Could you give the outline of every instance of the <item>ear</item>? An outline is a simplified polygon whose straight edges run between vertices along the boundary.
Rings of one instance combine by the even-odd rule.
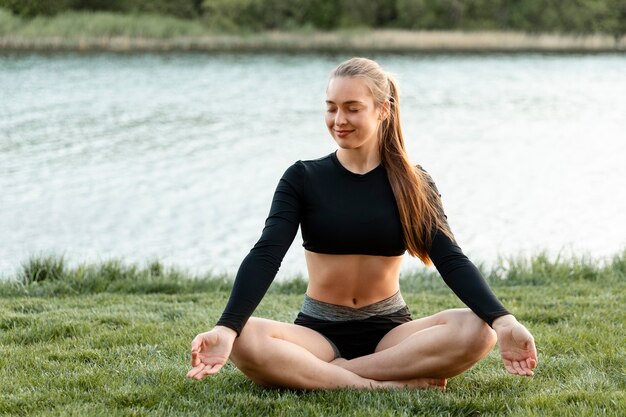
[[[381,106],[380,108],[379,119],[381,121],[386,119],[389,117],[391,109],[391,104],[389,100],[385,100]]]

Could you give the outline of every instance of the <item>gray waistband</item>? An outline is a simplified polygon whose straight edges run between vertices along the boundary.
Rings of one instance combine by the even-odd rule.
[[[399,291],[392,296],[375,303],[359,308],[355,308],[327,303],[310,298],[305,294],[304,301],[301,310],[302,313],[318,319],[332,321],[343,321],[348,320],[363,319],[377,315],[392,314],[407,305]]]

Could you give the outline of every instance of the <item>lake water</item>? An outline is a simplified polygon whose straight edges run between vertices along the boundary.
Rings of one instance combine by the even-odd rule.
[[[142,264],[153,259],[197,273],[212,271],[233,273],[260,234],[277,180],[293,161],[321,157],[337,148],[323,125],[325,89],[328,72],[347,55],[119,54],[3,54],[0,60],[0,275],[8,277],[32,254],[60,254],[71,263],[118,258]],[[500,256],[528,256],[544,250],[553,256],[572,253],[604,257],[624,249],[626,241],[626,55],[521,55],[378,55],[372,56],[400,80],[402,120],[410,157],[430,172],[439,187],[453,232],[472,261],[490,263]],[[279,278],[306,272],[299,234],[283,262]],[[407,257],[405,269],[420,265]]]

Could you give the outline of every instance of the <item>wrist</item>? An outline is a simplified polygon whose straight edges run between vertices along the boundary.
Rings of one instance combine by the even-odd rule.
[[[224,334],[230,339],[235,340],[238,334],[235,330],[223,325],[217,325],[213,328],[223,334]]]
[[[508,315],[501,316],[497,318],[492,322],[492,326],[491,326],[496,332],[500,329],[507,327],[509,327],[514,324],[518,323],[517,322],[516,318],[511,314],[506,314]]]

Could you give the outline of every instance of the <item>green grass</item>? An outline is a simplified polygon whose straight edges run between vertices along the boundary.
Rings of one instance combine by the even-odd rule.
[[[41,416],[140,416],[144,415],[279,416],[430,416],[439,415],[462,416],[626,416],[626,250],[605,261],[583,257],[552,260],[544,254],[527,259],[500,260],[493,268],[482,270],[501,300],[535,335],[539,353],[539,365],[532,380],[506,375],[496,350],[468,372],[450,380],[446,393],[426,391],[387,391],[365,392],[350,390],[312,392],[261,390],[230,364],[215,377],[198,382],[186,379],[191,338],[212,326],[226,302],[231,283],[229,276],[191,276],[153,262],[143,268],[116,261],[70,267],[59,257],[33,258],[8,282],[0,283],[0,416],[26,415]],[[462,305],[431,270],[417,270],[402,277],[403,294],[415,317]],[[274,284],[255,314],[291,322],[298,312],[306,284],[301,278]]]

